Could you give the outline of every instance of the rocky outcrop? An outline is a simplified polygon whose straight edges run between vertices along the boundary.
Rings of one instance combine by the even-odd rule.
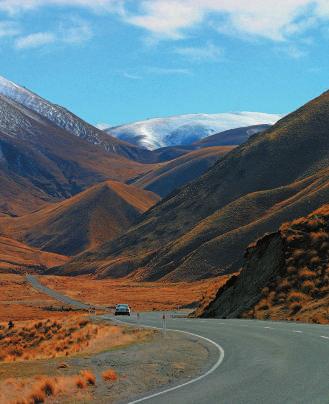
[[[284,257],[283,240],[279,231],[265,236],[254,245],[248,248],[245,256],[246,262],[240,274],[232,276],[228,282],[219,290],[214,300],[206,307],[199,312],[200,316],[205,317],[234,318],[239,317],[245,312],[254,306],[260,300],[263,288],[274,278],[282,273],[284,266]]]

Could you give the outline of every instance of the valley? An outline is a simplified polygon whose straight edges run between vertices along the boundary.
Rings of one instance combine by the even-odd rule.
[[[224,358],[224,350],[232,350],[230,337],[242,344],[237,327],[251,327],[245,341],[249,348],[254,336],[269,350],[270,340],[262,336],[262,321],[289,321],[322,325],[310,327],[311,333],[326,341],[329,321],[328,228],[329,167],[328,162],[329,92],[325,93],[272,125],[266,122],[224,130],[218,133],[197,123],[199,116],[189,116],[185,124],[177,128],[171,119],[132,124],[124,137],[119,134],[126,126],[103,131],[85,122],[69,111],[44,99],[30,91],[2,78],[0,85],[0,401],[7,404],[13,386],[26,403],[53,402],[70,402],[70,398],[98,403],[151,397],[160,402],[167,392],[183,402],[188,402],[184,387],[216,374]],[[117,303],[127,303],[133,312],[127,323],[118,322],[113,312]],[[157,125],[161,127],[156,144],[150,137],[131,140],[147,126],[155,137]],[[281,348],[291,340],[285,337],[277,340]],[[227,324],[227,331],[218,333],[217,326]],[[231,357],[227,367],[234,368],[236,359]],[[168,321],[170,333],[162,329]],[[289,326],[282,329],[290,335]],[[19,396],[12,396],[16,404]],[[185,136],[191,128],[191,137]]]

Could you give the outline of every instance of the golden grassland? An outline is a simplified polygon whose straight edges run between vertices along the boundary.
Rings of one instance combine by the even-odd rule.
[[[6,323],[0,323],[0,362],[11,362],[71,356],[78,353],[93,353],[106,349],[128,344],[136,340],[136,334],[140,337],[151,334],[151,331],[141,331],[134,329],[130,329],[99,322],[93,323],[84,316],[74,316],[74,315],[64,320],[53,320],[49,319],[41,321],[15,322],[13,328],[9,328]]]
[[[191,283],[186,282],[172,283],[133,282],[129,280],[121,280],[106,279],[98,280],[87,276],[71,277],[47,276],[38,277],[42,283],[48,287],[67,295],[75,299],[97,305],[101,305],[109,307],[113,306],[118,303],[126,303],[130,305],[134,311],[171,310],[186,308],[192,308],[198,306],[201,301],[208,298],[216,293],[217,289],[225,283],[229,276],[224,276]]]
[[[88,398],[92,399],[93,392],[92,388],[96,385],[96,375],[89,369],[70,369],[69,374],[64,374],[58,371],[52,371],[48,374],[35,374],[39,361],[46,360],[50,363],[56,360],[67,359],[77,355],[81,360],[85,357],[116,348],[129,345],[133,343],[146,341],[153,337],[155,330],[142,330],[119,326],[101,321],[93,322],[86,316],[80,315],[72,315],[65,319],[50,319],[39,321],[23,321],[14,323],[14,327],[10,328],[6,323],[0,324],[0,404],[33,404],[49,402],[56,398],[65,402],[68,397],[72,397],[77,401]],[[104,368],[101,374],[101,383],[115,383],[118,378],[117,372],[112,368]],[[21,364],[27,365],[23,373],[15,368],[9,371],[11,367]],[[69,366],[64,362],[57,362],[57,368],[66,370]],[[14,373],[15,377],[7,376]]]
[[[283,224],[279,229],[285,245],[285,272],[284,276],[277,278],[262,290],[262,297],[253,310],[246,313],[246,317],[269,318],[278,320],[284,319],[320,323],[329,323],[329,205],[326,205],[306,217],[302,217],[291,222]]]
[[[0,322],[8,321],[10,320],[14,321],[33,320],[40,319],[65,317],[69,314],[75,311],[50,297],[35,290],[26,281],[24,276],[15,274],[0,274]]]

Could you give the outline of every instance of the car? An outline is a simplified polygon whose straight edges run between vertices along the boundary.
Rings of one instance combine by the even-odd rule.
[[[115,316],[120,315],[126,315],[130,316],[131,312],[130,308],[128,304],[117,304],[115,308]]]

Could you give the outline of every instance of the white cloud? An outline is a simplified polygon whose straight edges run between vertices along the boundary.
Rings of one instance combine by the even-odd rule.
[[[184,37],[188,29],[194,28],[199,24],[212,19],[211,23],[220,31],[231,33],[265,38],[275,41],[283,41],[293,35],[303,31],[323,19],[329,19],[329,7],[328,0],[225,0],[142,0],[139,14],[126,17],[127,22],[143,28],[157,38],[178,39]]]
[[[115,13],[127,23],[145,29],[154,39],[170,39],[175,40],[185,38],[189,32],[205,24],[214,27],[220,32],[237,35],[243,38],[248,37],[255,37],[264,38],[274,41],[284,41],[304,32],[308,29],[329,19],[329,0],[323,0],[175,0],[140,0],[136,1],[130,0],[0,0],[0,10],[13,14],[48,6],[85,8],[98,13]]]
[[[11,14],[15,14],[19,12],[26,11],[48,6],[73,7],[79,7],[88,8],[95,11],[114,12],[122,13],[125,0],[0,0],[0,11],[4,11]]]
[[[129,79],[132,80],[140,80],[143,78],[140,75],[133,73],[124,72],[122,73],[124,77]]]
[[[75,45],[80,44],[89,40],[93,35],[93,33],[89,23],[79,18],[70,18],[65,21],[60,23],[58,29],[53,32],[40,32],[34,33],[24,36],[17,38],[15,42],[15,47],[18,49],[24,49],[37,48],[56,43],[59,44],[70,44]]]
[[[299,47],[296,46],[292,44],[288,44],[290,45],[280,47],[276,49],[278,53],[283,54],[291,58],[292,59],[300,59],[306,56],[307,54],[307,52]]]
[[[79,44],[87,41],[91,39],[93,35],[92,28],[88,22],[79,18],[72,18],[60,24],[58,36],[60,41],[67,43],[74,44]]]
[[[55,35],[49,32],[40,32],[31,34],[19,38],[15,41],[15,45],[17,49],[20,49],[35,48],[47,45],[55,42],[57,40],[56,39]]]
[[[218,47],[211,43],[207,43],[204,47],[184,47],[174,48],[174,52],[191,60],[200,61],[212,61],[220,59],[223,55],[224,52],[223,49]]]
[[[145,70],[145,72],[149,74],[160,75],[190,75],[192,74],[190,70],[185,68],[174,68],[156,67],[147,67]]]
[[[9,37],[13,37],[19,35],[20,31],[20,27],[19,26],[16,22],[10,21],[0,21],[0,38]]]

